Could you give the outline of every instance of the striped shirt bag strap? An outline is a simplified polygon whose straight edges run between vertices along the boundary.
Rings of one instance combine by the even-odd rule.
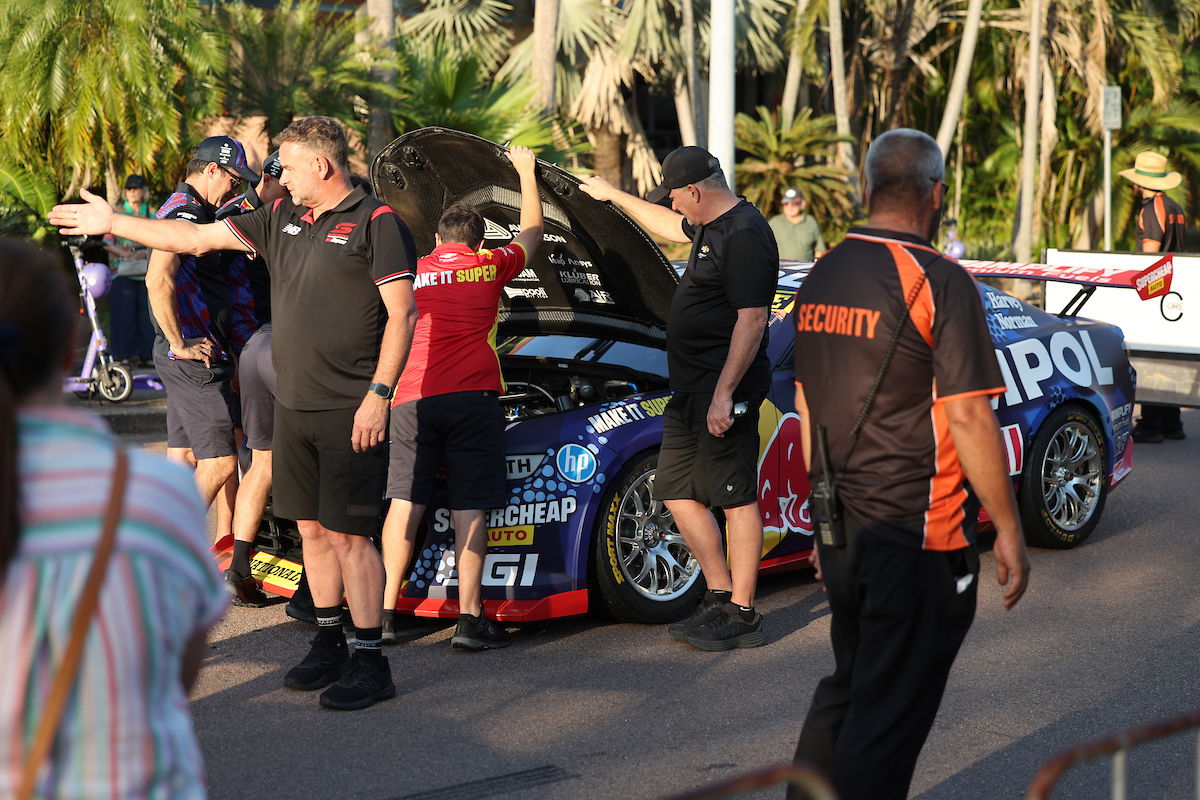
[[[111,489],[103,521],[102,533],[75,612],[63,661],[57,671],[30,749],[27,753],[17,797],[21,800],[33,798],[41,768],[53,745],[60,721],[77,676],[89,626],[96,609],[115,543],[117,529],[123,507],[128,470],[128,455],[123,447],[118,445]]]

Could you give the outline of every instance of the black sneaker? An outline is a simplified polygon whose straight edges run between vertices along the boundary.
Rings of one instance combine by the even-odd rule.
[[[1163,437],[1167,439],[1176,440],[1182,440],[1186,438],[1186,434],[1183,429],[1182,424],[1176,428],[1165,429],[1163,432]]]
[[[762,646],[767,642],[762,629],[762,616],[756,612],[750,622],[745,621],[738,606],[732,603],[726,603],[719,610],[717,614],[704,624],[687,632],[684,641],[693,646],[706,651],[723,651],[736,648],[746,648]]]
[[[451,641],[452,646],[459,649],[478,650],[507,647],[511,641],[506,631],[492,620],[482,615],[476,616],[463,614],[459,616],[455,634]]]
[[[377,702],[395,697],[397,691],[391,675],[387,658],[382,656],[367,657],[361,652],[354,652],[343,675],[319,696],[319,701],[322,706],[340,710],[354,710],[367,708]]]
[[[299,690],[310,691],[322,688],[339,679],[350,661],[349,649],[343,638],[334,643],[328,643],[319,635],[310,642],[310,650],[301,662],[287,672],[284,679],[285,686]]]
[[[688,632],[706,623],[718,614],[726,601],[722,597],[715,595],[711,592],[705,592],[700,603],[689,617],[677,622],[669,624],[667,628],[669,635],[678,641],[685,642]]]
[[[1144,428],[1139,424],[1134,427],[1132,434],[1133,441],[1137,443],[1160,443],[1164,441],[1164,436],[1162,432],[1156,429],[1152,429]]]
[[[270,601],[266,594],[262,592],[256,580],[251,576],[242,576],[230,569],[224,571],[224,585],[226,590],[231,596],[233,604],[242,607],[260,608],[268,605]]]

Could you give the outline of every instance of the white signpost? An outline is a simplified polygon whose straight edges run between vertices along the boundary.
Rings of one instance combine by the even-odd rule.
[[[1122,124],[1121,86],[1106,86],[1103,91],[1102,100],[1102,126],[1103,130],[1105,199],[1104,212],[1104,250],[1112,251],[1112,194],[1111,163],[1112,131],[1120,129]]]

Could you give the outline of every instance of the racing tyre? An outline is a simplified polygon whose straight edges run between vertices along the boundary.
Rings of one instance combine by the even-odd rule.
[[[597,523],[593,552],[597,589],[605,605],[616,618],[628,622],[660,624],[676,620],[696,605],[705,587],[698,564],[664,504],[653,499],[652,491],[658,455],[650,453],[631,462],[612,485]]]
[[[1051,413],[1039,430],[1023,469],[1019,503],[1025,538],[1030,545],[1058,549],[1071,548],[1083,542],[1098,524],[1107,497],[1106,442],[1092,413],[1075,406],[1062,406]]]
[[[95,373],[98,390],[102,397],[112,402],[120,402],[128,398],[132,391],[132,375],[128,368],[120,364],[112,364],[107,366],[101,365],[96,368]]]

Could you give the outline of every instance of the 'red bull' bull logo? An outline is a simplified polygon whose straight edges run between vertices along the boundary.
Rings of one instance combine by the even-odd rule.
[[[779,539],[787,533],[798,532],[812,536],[813,530],[808,501],[810,491],[803,457],[800,419],[794,412],[782,416],[760,456],[758,475],[758,501],[765,534],[776,534]]]

